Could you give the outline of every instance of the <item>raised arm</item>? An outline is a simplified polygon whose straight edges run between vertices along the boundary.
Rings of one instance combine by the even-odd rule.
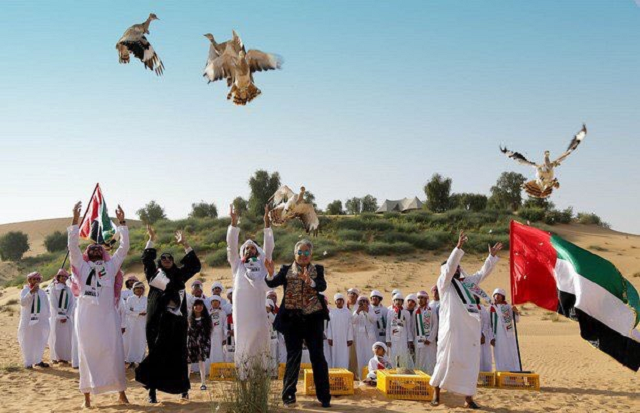
[[[227,244],[227,253],[228,261],[231,265],[232,273],[234,276],[240,260],[239,253],[239,247],[238,243],[239,235],[239,228],[237,227],[238,219],[237,213],[233,210],[233,205],[230,205],[230,210],[231,224],[228,229],[227,234],[226,240]]]
[[[274,235],[271,226],[270,218],[269,213],[269,208],[267,204],[265,207],[264,224],[265,224],[264,233],[264,238],[263,243],[265,255],[267,260],[272,260],[272,257],[275,246]]]
[[[440,291],[444,291],[444,287],[450,284],[452,279],[456,272],[460,262],[464,254],[462,248],[464,244],[467,240],[467,238],[463,231],[461,231],[459,237],[458,243],[456,247],[452,252],[446,262],[441,268],[441,274],[438,280],[437,284]]]
[[[70,262],[72,267],[75,267],[79,272],[81,267],[84,262],[83,260],[82,253],[79,247],[79,229],[78,225],[82,204],[79,202],[75,204],[73,211],[73,216],[72,225],[67,228],[68,234],[68,246],[69,256]],[[78,273],[77,276],[81,276]]]
[[[153,277],[157,270],[157,266],[155,261],[157,256],[157,253],[154,247],[154,243],[156,238],[155,232],[151,226],[147,223],[147,232],[149,237],[142,255],[142,261],[143,263],[145,276],[148,283]]]
[[[491,274],[499,260],[497,254],[503,247],[502,243],[496,243],[493,247],[489,246],[489,254],[482,267],[480,270],[472,275],[465,278],[474,283],[478,285],[487,277]]]
[[[180,231],[176,231],[175,236],[176,242],[184,248],[186,254],[181,261],[181,265],[180,272],[181,273],[183,282],[187,283],[186,282],[201,270],[201,263],[199,259],[187,241],[186,236],[183,231],[179,230]]]
[[[127,225],[126,227],[125,215],[120,205],[119,204],[116,210],[116,215],[119,225],[117,229],[120,234],[120,242],[118,248],[112,257],[111,261],[116,273],[120,268],[129,251],[129,235]]]

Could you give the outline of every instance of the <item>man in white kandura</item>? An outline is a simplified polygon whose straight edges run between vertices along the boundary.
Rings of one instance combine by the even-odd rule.
[[[235,362],[241,379],[246,379],[252,368],[261,363],[267,367],[270,353],[270,330],[265,312],[265,294],[269,289],[265,281],[267,270],[264,264],[266,260],[272,260],[272,254],[275,246],[273,232],[270,226],[269,209],[265,206],[264,225],[264,251],[252,240],[247,241],[238,249],[238,240],[240,231],[238,227],[238,216],[231,205],[230,210],[231,222],[227,234],[227,253],[234,280],[233,297],[233,314],[235,342]]]
[[[30,369],[35,365],[41,367],[46,368],[50,366],[42,360],[44,351],[49,335],[50,328],[49,319],[49,304],[46,292],[38,287],[43,278],[38,272],[32,272],[27,277],[27,282],[22,291],[20,297],[21,310],[20,311],[20,320],[18,330],[18,338],[24,361],[25,368]]]
[[[91,395],[119,391],[119,400],[123,405],[128,403],[125,392],[127,385],[125,373],[123,341],[121,330],[121,320],[116,308],[119,301],[115,293],[117,275],[129,249],[129,235],[124,212],[119,205],[116,211],[116,216],[119,223],[117,230],[120,235],[120,246],[111,258],[102,245],[93,244],[88,247],[84,257],[79,247],[79,223],[81,205],[79,201],[74,207],[72,225],[68,229],[68,245],[72,274],[73,289],[79,289],[77,304],[75,326],[78,339],[78,349],[80,365],[80,374],[79,387],[85,398],[84,407],[91,407]]]
[[[473,294],[460,279],[461,270],[459,265],[465,251],[461,250],[468,237],[462,231],[456,247],[441,268],[441,273],[437,281],[437,285],[440,296],[439,323],[437,361],[430,383],[434,388],[435,392],[431,405],[438,406],[441,388],[465,396],[465,407],[475,409],[479,408],[472,398],[476,394],[480,363],[480,351],[481,325],[478,305]],[[467,278],[469,282],[478,285],[493,269],[498,260],[496,254],[503,246],[498,243],[493,247],[489,246],[489,255],[481,271]]]
[[[356,377],[360,377],[360,381],[366,379],[362,374],[363,368],[367,366],[371,355],[371,347],[376,341],[377,328],[376,323],[377,319],[374,312],[370,308],[370,304],[369,299],[363,295],[357,299],[357,306],[352,316],[354,335],[354,345],[356,348],[356,352],[358,371]]]
[[[73,314],[75,306],[75,298],[70,287],[66,285],[69,275],[66,270],[60,268],[48,288],[50,311],[50,327],[49,344],[51,360],[55,364],[62,363],[66,364],[71,363],[73,356],[72,346],[74,325],[73,318]]]
[[[352,315],[350,311],[345,306],[345,300],[343,294],[337,293],[334,297],[335,308],[330,308],[330,318],[327,329],[327,335],[328,343],[331,348],[331,356],[332,368],[349,368],[350,348],[353,344],[354,337]]]
[[[491,323],[493,334],[493,339],[490,344],[494,346],[494,355],[496,371],[521,371],[515,332],[515,322],[519,321],[519,313],[517,307],[509,305],[506,301],[506,295],[505,290],[498,288],[493,291],[494,304],[490,308]]]

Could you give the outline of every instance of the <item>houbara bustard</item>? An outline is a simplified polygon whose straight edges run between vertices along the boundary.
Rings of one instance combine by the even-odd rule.
[[[119,63],[124,64],[129,63],[131,53],[143,63],[147,69],[152,70],[159,76],[163,75],[164,66],[154,49],[145,36],[145,34],[149,34],[149,27],[152,20],[159,20],[155,14],[151,13],[145,22],[140,24],[135,24],[126,30],[124,34],[116,45],[119,56]]]
[[[317,236],[320,222],[313,205],[304,201],[305,187],[300,187],[300,194],[295,194],[288,186],[284,185],[275,192],[269,200],[273,205],[269,213],[270,219],[275,226],[280,226],[293,219],[299,219],[302,223],[307,233]]]
[[[554,169],[560,165],[578,146],[586,136],[587,132],[586,125],[583,124],[582,129],[574,136],[565,152],[555,160],[551,162],[549,150],[544,152],[544,160],[542,164],[537,164],[528,160],[520,153],[516,152],[500,147],[500,149],[504,154],[522,164],[532,166],[536,169],[536,179],[523,184],[523,188],[530,196],[538,198],[548,198],[551,194],[554,188],[558,189],[560,185],[555,175]]]
[[[227,79],[227,86],[231,87],[226,99],[232,99],[236,105],[245,105],[262,93],[255,85],[253,77],[253,72],[281,69],[283,60],[280,56],[254,49],[247,51],[240,37],[234,29],[232,39],[218,44],[210,33],[204,35],[211,43],[203,76],[208,78],[209,83],[223,79]]]

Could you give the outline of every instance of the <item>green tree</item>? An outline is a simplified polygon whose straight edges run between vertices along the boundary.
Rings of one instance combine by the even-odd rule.
[[[546,198],[537,198],[529,196],[524,202],[522,206],[528,208],[537,208],[542,209],[545,211],[550,211],[555,209],[555,204]]]
[[[451,208],[458,208],[472,211],[476,212],[481,211],[486,209],[488,202],[488,197],[482,194],[464,193],[450,195],[450,204]]]
[[[491,196],[489,202],[492,206],[502,209],[509,209],[516,212],[520,207],[522,203],[522,186],[526,181],[526,177],[519,173],[511,172],[503,172],[500,176],[496,183],[496,185],[491,187]]]
[[[60,231],[55,231],[45,237],[44,241],[44,245],[48,252],[52,253],[54,252],[63,251],[67,249],[67,234],[63,233]]]
[[[377,199],[371,195],[367,194],[361,200],[361,212],[366,213],[364,212],[368,212],[375,213],[378,208]]]
[[[192,210],[188,217],[197,218],[218,218],[218,211],[215,203],[209,204],[203,201],[192,204]]]
[[[167,219],[163,208],[153,200],[137,211],[137,214],[142,222],[149,224],[153,224],[162,219]]]
[[[244,215],[244,214],[248,209],[248,203],[244,198],[240,197],[236,197],[232,202],[234,210],[235,211],[240,215]]]
[[[306,204],[307,203],[313,205],[314,208],[317,209],[317,205],[315,201],[315,195],[312,193],[308,191],[305,191],[303,198]]]
[[[27,234],[19,231],[12,231],[0,236],[0,258],[4,261],[17,261],[21,260],[23,256],[30,248]]]
[[[449,209],[450,203],[450,194],[452,182],[451,178],[445,178],[436,173],[432,177],[430,181],[424,186],[424,191],[427,197],[426,207],[433,212],[443,212]]]
[[[274,172],[271,174],[264,170],[257,170],[249,180],[249,184],[251,192],[248,204],[248,208],[249,212],[257,216],[262,216],[264,213],[264,208],[270,197],[281,187],[280,176],[278,172]]]
[[[362,208],[362,204],[361,199],[357,197],[354,197],[346,201],[345,206],[348,214],[352,215],[356,215],[360,214]]]
[[[326,210],[326,214],[331,215],[343,215],[344,213],[342,201],[338,200],[334,200],[334,201],[328,204]]]

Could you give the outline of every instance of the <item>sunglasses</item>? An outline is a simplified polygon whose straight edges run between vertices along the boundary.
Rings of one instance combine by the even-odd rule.
[[[304,251],[300,250],[298,250],[297,253],[298,256],[302,256],[309,257],[311,253],[309,250]]]
[[[168,254],[162,254],[160,258],[161,260],[168,261],[173,261],[173,259],[172,255]]]

